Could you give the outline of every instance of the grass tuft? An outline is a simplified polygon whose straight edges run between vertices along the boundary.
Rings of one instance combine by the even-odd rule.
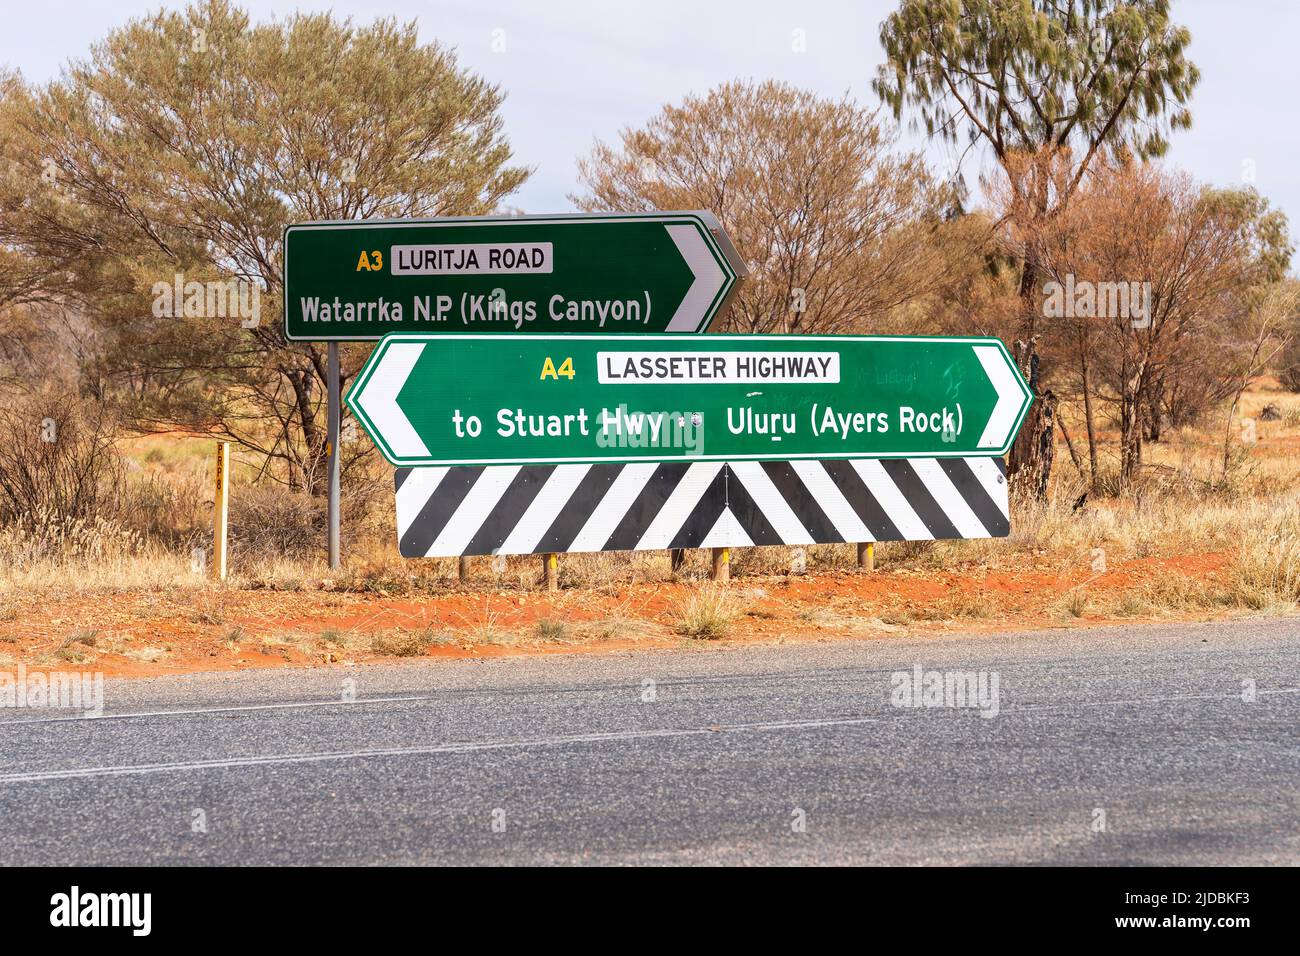
[[[373,635],[371,641],[371,650],[378,655],[397,657],[415,657],[424,655],[428,645],[427,632],[414,632],[397,630],[380,632]]]
[[[707,585],[692,592],[677,610],[677,629],[679,633],[692,638],[706,640],[720,639],[728,634],[741,613],[737,600],[727,588],[715,585]]]
[[[543,641],[561,641],[567,637],[569,630],[568,626],[565,622],[552,618],[544,618],[537,621],[535,627],[536,636]]]

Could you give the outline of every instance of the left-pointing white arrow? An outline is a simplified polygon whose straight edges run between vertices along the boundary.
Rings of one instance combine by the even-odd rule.
[[[1030,397],[1020,377],[1012,367],[1005,353],[996,346],[973,346],[974,351],[998,395],[996,403],[978,443],[978,448],[1001,448],[1009,442],[1012,430],[1018,422],[1023,404]]]
[[[397,396],[424,350],[425,343],[396,342],[388,345],[379,363],[355,399],[355,405],[370,422],[374,434],[380,436],[396,459],[430,457],[429,450],[397,403]]]
[[[701,331],[700,324],[720,290],[727,281],[727,276],[720,267],[712,251],[695,226],[676,224],[664,226],[673,242],[694,275],[694,280],[665,329],[670,332],[692,332]]]

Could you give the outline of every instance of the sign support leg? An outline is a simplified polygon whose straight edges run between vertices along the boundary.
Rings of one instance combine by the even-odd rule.
[[[859,567],[869,571],[874,571],[874,543],[870,542],[860,542],[857,546],[857,562]]]
[[[328,550],[329,566],[331,570],[338,570],[341,565],[340,532],[340,475],[339,440],[341,413],[339,343],[331,341],[328,345],[327,393],[327,410]]]
[[[545,588],[549,592],[554,592],[558,590],[558,556],[554,553],[547,553],[543,555]]]
[[[715,582],[724,583],[729,582],[729,566],[730,556],[728,548],[712,548],[712,578]]]

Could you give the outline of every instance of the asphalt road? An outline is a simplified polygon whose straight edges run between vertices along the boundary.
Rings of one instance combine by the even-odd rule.
[[[106,683],[104,716],[90,719],[39,709],[0,709],[0,864],[848,863],[1293,864],[1300,860],[1300,622],[1288,620],[881,640],[735,649],[708,647],[603,656],[564,656],[196,676]],[[893,673],[985,671],[986,707],[898,707]],[[1242,699],[1247,680],[1255,682],[1254,701]]]

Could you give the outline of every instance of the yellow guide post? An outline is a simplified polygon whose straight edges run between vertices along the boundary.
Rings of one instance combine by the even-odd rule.
[[[712,548],[712,579],[716,582],[727,583],[729,578],[730,548]]]
[[[225,580],[227,573],[227,523],[228,515],[230,446],[230,442],[219,442],[217,448],[215,496],[214,500],[213,545],[213,557],[212,568],[213,576],[220,580]]]

